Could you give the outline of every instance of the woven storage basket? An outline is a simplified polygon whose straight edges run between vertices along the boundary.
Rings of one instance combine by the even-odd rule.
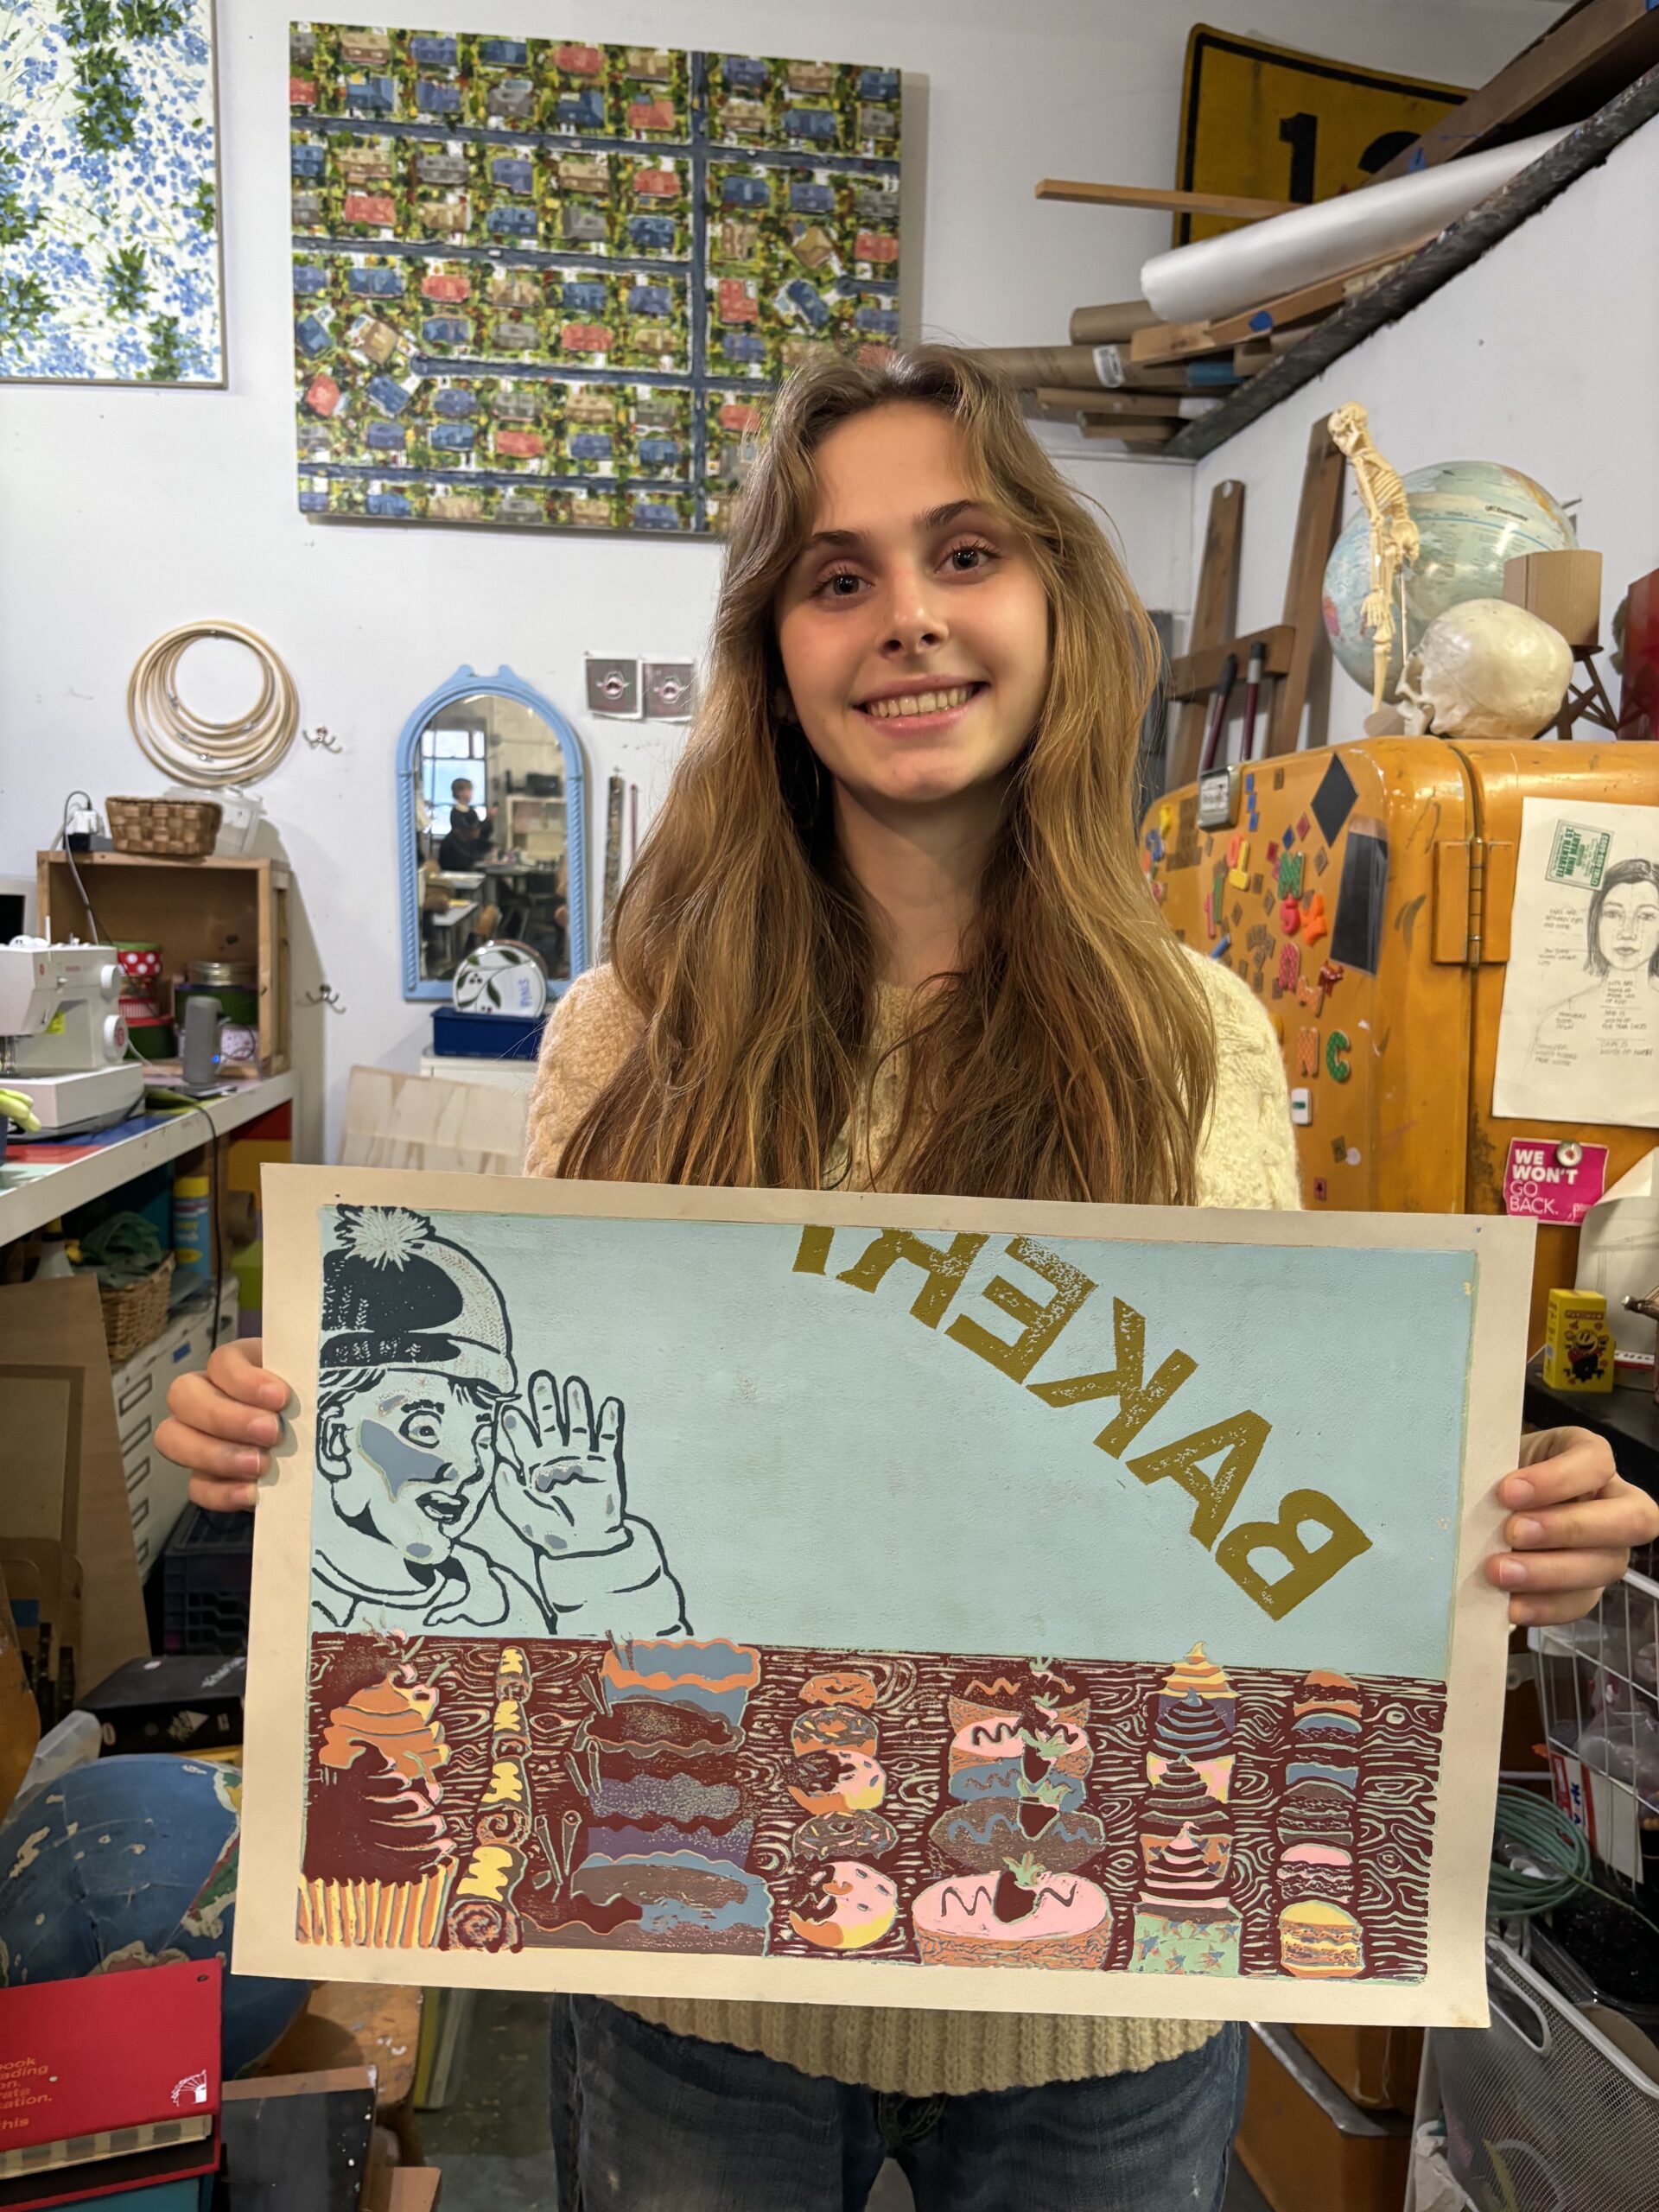
[[[214,801],[161,798],[109,797],[106,801],[111,841],[116,849],[123,853],[175,858],[204,857],[213,853],[222,816],[221,805]]]
[[[136,1283],[117,1288],[99,1287],[103,1324],[111,1364],[118,1366],[161,1335],[168,1322],[170,1283],[175,1267],[175,1257],[169,1254],[151,1273]]]

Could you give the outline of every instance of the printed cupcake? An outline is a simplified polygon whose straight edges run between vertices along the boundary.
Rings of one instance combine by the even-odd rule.
[[[439,1777],[451,1754],[436,1713],[439,1694],[405,1662],[333,1709],[317,1755],[319,1773],[307,1805],[299,1940],[335,1945],[410,1948],[437,1943],[456,1871],[456,1849],[441,1808],[444,1791]]]
[[[1224,1670],[1207,1657],[1202,1643],[1196,1643],[1164,1680],[1158,1699],[1160,1712],[1183,1705],[1194,1695],[1213,1708],[1230,1738],[1236,1728],[1237,1698]]]
[[[1198,1834],[1219,1837],[1230,1834],[1228,1816],[1190,1763],[1181,1757],[1170,1763],[1141,1805],[1139,1823],[1145,1847],[1147,1838],[1160,1842],[1173,1840],[1184,1826],[1191,1826]]]
[[[1171,1840],[1141,1839],[1146,1879],[1143,1902],[1177,1910],[1204,1904],[1219,1896],[1224,1890],[1231,1859],[1231,1839],[1201,1835],[1189,1824],[1184,1824]]]
[[[911,1911],[919,1958],[923,1964],[1092,1971],[1103,1967],[1110,1947],[1113,1916],[1103,1889],[1079,1874],[1047,1872],[1033,1859],[1025,1858],[1005,1866],[1000,1875],[974,1874],[948,1877],[919,1892]]]

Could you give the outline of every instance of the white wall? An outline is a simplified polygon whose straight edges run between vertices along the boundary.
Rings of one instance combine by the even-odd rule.
[[[326,976],[348,1011],[299,1015],[308,1146],[333,1145],[351,1065],[412,1065],[428,1033],[429,1007],[400,999],[391,756],[397,731],[414,702],[464,661],[486,672],[505,662],[575,715],[584,651],[687,655],[701,645],[716,582],[715,546],[319,525],[295,508],[287,207],[286,25],[299,0],[220,0],[220,99],[231,388],[222,394],[12,387],[0,391],[0,872],[25,868],[54,830],[71,782],[94,793],[159,788],[124,727],[124,683],[142,646],[176,622],[224,616],[267,634],[296,673],[306,727],[326,726],[346,749],[339,758],[298,745],[261,792],[297,874],[302,908],[296,985],[302,994]],[[1036,204],[1031,188],[1046,173],[1159,182],[1169,177],[1187,19],[1139,0],[849,0],[816,16],[767,0],[585,0],[558,20],[605,39],[817,53],[899,63],[906,72],[906,313],[910,327],[978,344],[1058,341],[1073,304],[1132,295],[1141,259],[1167,242],[1167,223],[1154,216]],[[1217,0],[1208,20],[1364,62],[1478,83],[1549,20],[1535,0],[1446,7],[1433,0]],[[1192,472],[1173,463],[1108,460],[1058,431],[1075,476],[1114,516],[1137,582],[1149,603],[1184,610],[1189,592]],[[594,790],[616,769],[642,784],[645,812],[660,791],[676,735],[583,722]],[[550,17],[530,0],[446,0],[443,27],[546,29]],[[1585,352],[1560,315],[1559,348]],[[1493,425],[1481,448],[1511,450]],[[1271,523],[1265,496],[1251,522]]]
[[[1283,404],[1197,465],[1193,484],[1194,563],[1213,486],[1230,478],[1245,484],[1238,632],[1278,619],[1308,435],[1317,419],[1350,400],[1365,404],[1377,447],[1402,474],[1442,460],[1494,460],[1516,467],[1571,506],[1581,545],[1603,552],[1603,639],[1628,583],[1659,559],[1653,496],[1659,485],[1659,422],[1649,404],[1659,350],[1659,294],[1638,245],[1645,212],[1659,202],[1659,121],[1652,121],[1482,258],[1397,322],[1383,327]],[[1316,698],[1306,720],[1307,742],[1339,741],[1359,735],[1370,696],[1333,665],[1327,716]],[[1344,519],[1355,511],[1351,478],[1345,488]]]

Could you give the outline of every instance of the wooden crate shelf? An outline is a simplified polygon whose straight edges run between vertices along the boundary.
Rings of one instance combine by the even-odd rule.
[[[292,874],[285,862],[267,858],[214,856],[189,860],[109,853],[73,855],[105,940],[154,940],[162,945],[164,973],[181,975],[193,961],[230,960],[253,964],[257,974],[259,1071],[264,1076],[285,1072],[290,1065],[289,905]],[[65,854],[60,850],[37,853],[38,908],[41,925],[60,943],[73,936],[88,942],[95,932]]]

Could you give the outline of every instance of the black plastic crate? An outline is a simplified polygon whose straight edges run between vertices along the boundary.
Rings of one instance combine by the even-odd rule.
[[[193,1505],[187,1509],[166,1545],[161,1561],[162,1649],[167,1653],[239,1653],[247,1650],[254,1519],[251,1513],[213,1513]]]

